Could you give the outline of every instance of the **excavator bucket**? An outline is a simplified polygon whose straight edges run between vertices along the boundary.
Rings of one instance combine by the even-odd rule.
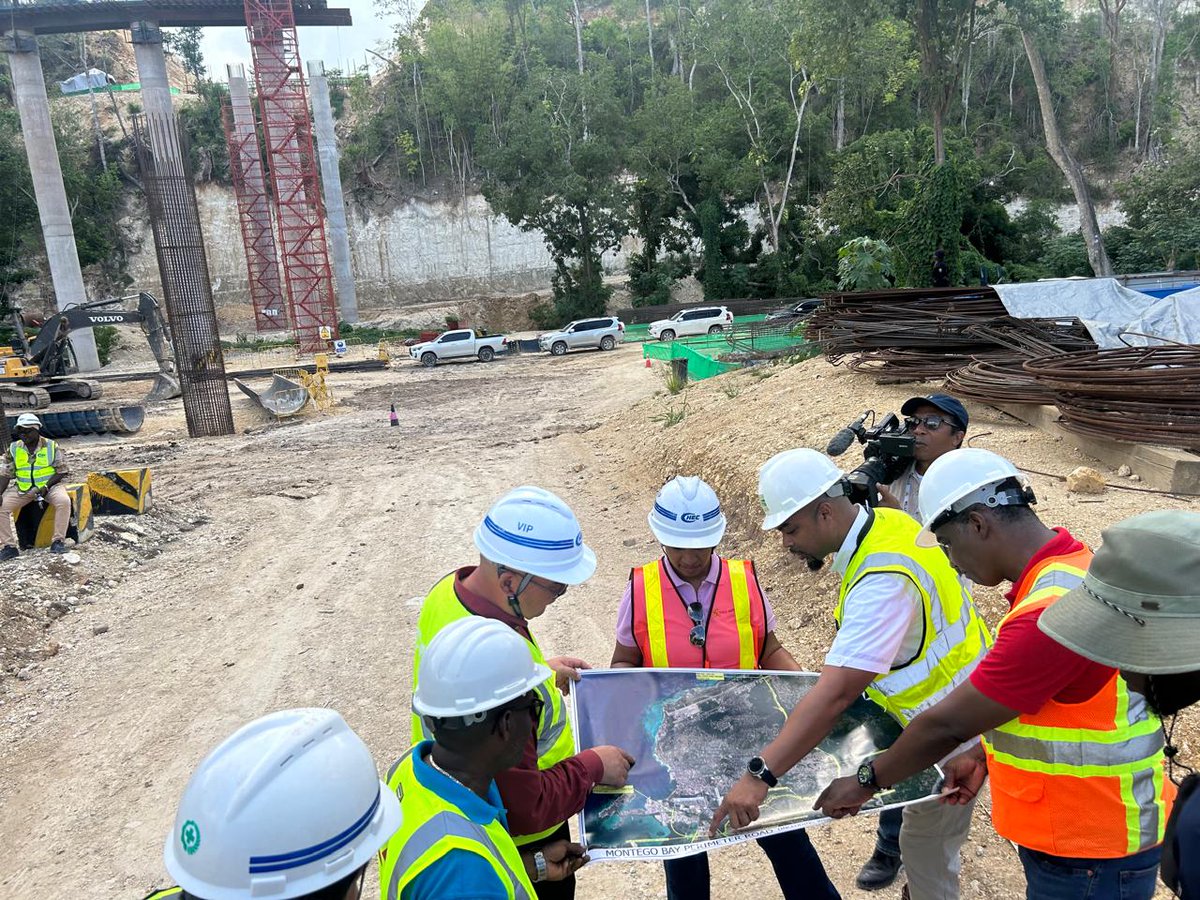
[[[309,401],[309,392],[305,386],[275,373],[271,384],[266,390],[257,391],[235,377],[234,381],[238,388],[264,409],[277,417],[287,417],[300,412]]]
[[[151,402],[170,399],[181,396],[181,388],[177,379],[172,375],[160,371],[156,376],[150,391],[145,398],[147,402]]]

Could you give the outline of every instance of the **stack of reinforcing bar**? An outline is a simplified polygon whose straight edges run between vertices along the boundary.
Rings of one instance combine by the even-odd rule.
[[[827,358],[835,365],[845,360],[851,370],[872,375],[880,384],[939,379],[973,363],[986,363],[1012,373],[1022,360],[1044,355],[1096,349],[1093,341],[1078,319],[1019,319],[1009,316],[991,287],[899,290],[836,294],[808,322],[807,337],[820,344]],[[986,370],[974,377],[987,379],[994,371]]]
[[[1040,357],[1023,363],[1023,370],[1053,392],[1053,401],[1062,414],[1063,425],[1077,434],[1132,443],[1158,444],[1187,449],[1200,449],[1200,345],[1169,344],[1165,345],[1088,351]]]

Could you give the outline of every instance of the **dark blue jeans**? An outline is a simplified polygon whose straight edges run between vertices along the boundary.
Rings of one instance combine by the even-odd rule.
[[[903,822],[903,806],[886,810],[880,813],[877,828],[876,850],[888,856],[898,858],[902,855],[899,842],[900,833]]]
[[[804,830],[795,830],[762,838],[757,841],[768,857],[785,900],[840,900],[840,896],[825,872],[823,865]],[[667,900],[710,900],[710,873],[707,853],[665,861]]]
[[[1020,847],[1019,854],[1027,879],[1026,900],[1150,900],[1155,892],[1161,848],[1157,847],[1132,856],[1114,859],[1086,859],[1057,857]]]

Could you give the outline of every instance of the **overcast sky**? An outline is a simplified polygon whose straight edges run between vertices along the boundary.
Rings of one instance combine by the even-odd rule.
[[[419,0],[402,0],[396,5],[407,6],[408,15],[381,11],[372,0],[328,0],[329,8],[350,8],[353,25],[349,27],[298,27],[299,48],[302,60],[321,59],[328,68],[340,68],[344,71],[362,66],[365,57],[372,71],[377,71],[384,63],[365,52],[368,48],[387,54],[380,46],[390,40],[395,25],[414,15],[412,11],[420,8]],[[202,49],[209,77],[216,81],[226,81],[226,64],[245,64],[249,70],[251,59],[244,28],[206,28],[203,33]]]

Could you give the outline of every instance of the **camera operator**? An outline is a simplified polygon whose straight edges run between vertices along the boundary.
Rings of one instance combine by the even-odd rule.
[[[901,407],[905,428],[915,439],[912,460],[902,474],[888,486],[878,485],[880,506],[901,510],[916,518],[918,514],[917,505],[922,477],[932,462],[944,454],[961,446],[969,420],[966,409],[958,400],[948,395],[939,393],[910,398]],[[902,867],[900,832],[903,819],[902,810],[885,810],[878,819],[875,851],[858,873],[855,884],[862,890],[879,890],[890,886],[897,878]]]
[[[900,407],[907,429],[915,438],[913,461],[900,477],[887,486],[879,485],[880,505],[901,510],[916,517],[921,480],[928,467],[942,455],[961,446],[969,423],[968,413],[961,402],[946,394],[937,393],[910,398]]]

